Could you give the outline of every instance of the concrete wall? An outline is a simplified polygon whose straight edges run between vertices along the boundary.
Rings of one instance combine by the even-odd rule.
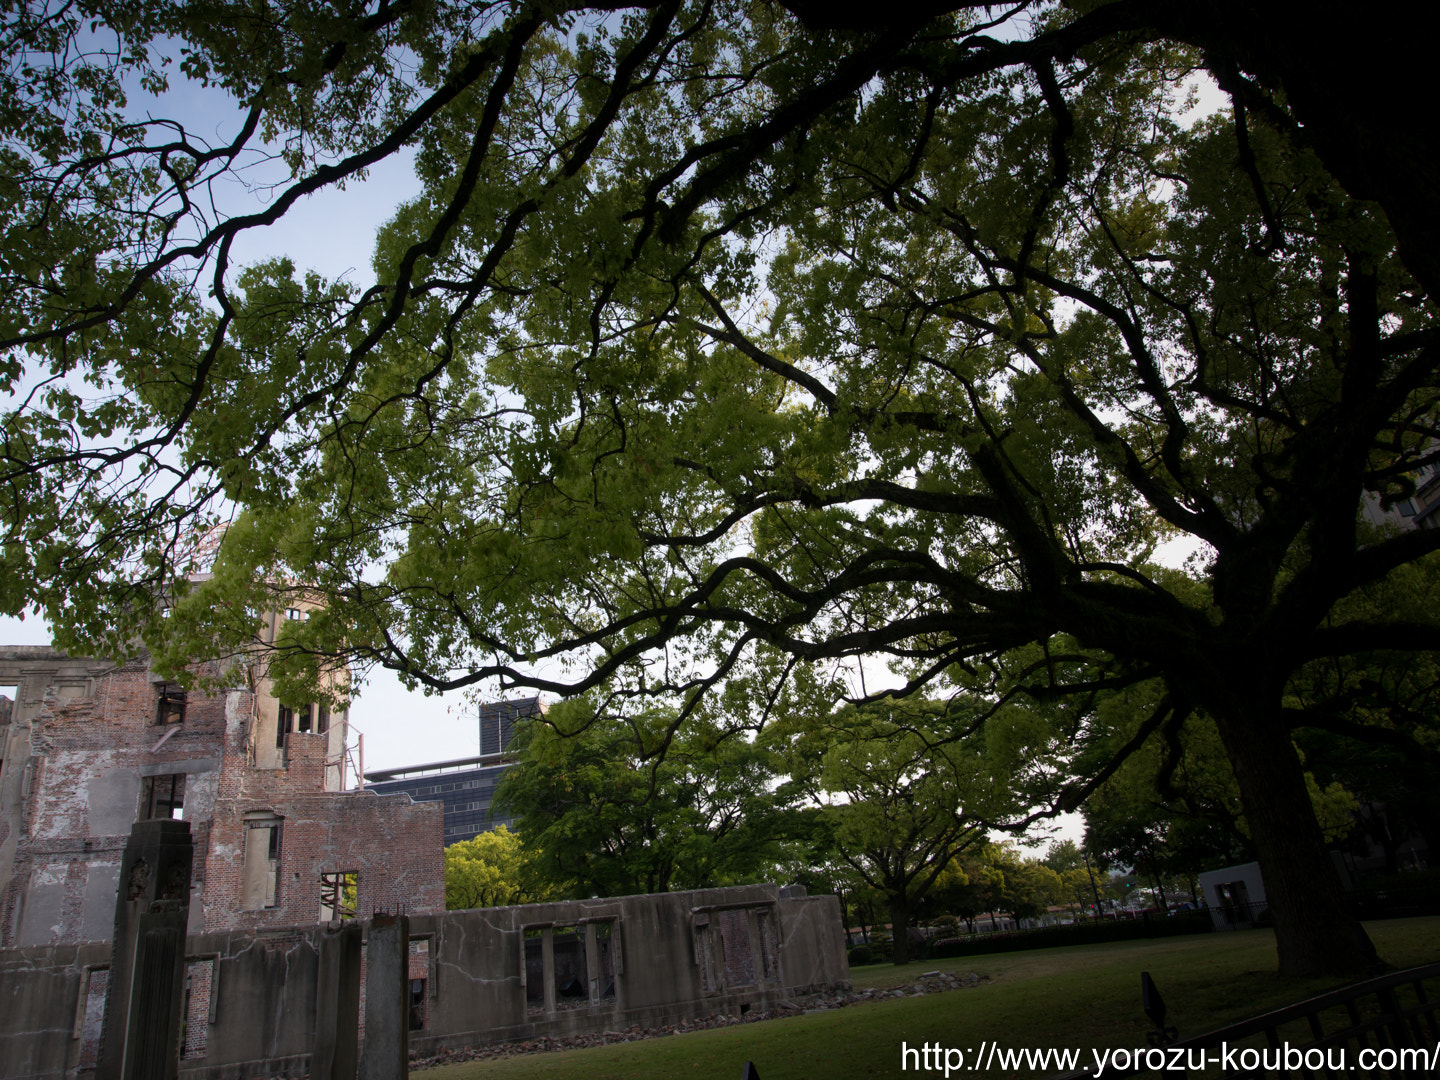
[[[768,1007],[797,994],[849,985],[839,905],[833,897],[782,899],[774,886],[766,885],[458,912],[411,918],[412,976],[426,979],[422,1029],[410,1032],[410,1047],[420,1051],[626,1027],[667,1025],[692,1016]],[[325,928],[314,926],[252,933],[209,933],[188,938],[189,994],[181,1074],[189,1080],[239,1080],[246,1077],[306,1074],[316,1026],[320,940]],[[93,989],[110,957],[105,946],[56,946],[0,952],[0,1080],[61,1077],[93,1059],[103,995]]]

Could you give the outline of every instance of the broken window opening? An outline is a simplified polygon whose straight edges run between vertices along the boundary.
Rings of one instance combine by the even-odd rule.
[[[141,820],[166,819],[183,819],[185,773],[146,777],[142,780]]]
[[[545,928],[528,928],[523,931],[523,968],[527,1015],[533,1018],[546,1012],[544,944]]]
[[[156,724],[160,726],[184,722],[186,705],[186,691],[176,684],[160,684],[157,705]]]
[[[575,926],[554,927],[552,935],[553,977],[556,1008],[562,1010],[571,1010],[587,1006],[589,1002],[589,981],[584,928]]]
[[[718,931],[718,943],[712,939],[712,945],[718,944],[719,960],[724,966],[724,988],[731,988],[753,985],[757,982],[752,948],[750,927],[746,911],[739,909],[728,909],[717,912],[711,926]]]
[[[85,1002],[82,1026],[80,1055],[78,1066],[80,1070],[94,1070],[98,1060],[99,1045],[103,1023],[109,971],[108,966],[85,968],[85,978],[81,986]]]
[[[409,1014],[409,1030],[414,1031],[425,1030],[428,1026],[428,987],[430,951],[430,941],[423,938],[409,942],[408,971],[410,991]]]
[[[593,923],[594,931],[596,959],[596,999],[598,1004],[613,1004],[616,998],[615,937],[612,931],[612,923],[608,921]]]
[[[278,907],[278,892],[281,821],[273,817],[258,817],[247,822],[242,874],[241,907],[247,911]]]
[[[692,937],[695,954],[695,962],[699,970],[702,989],[708,991],[718,990],[720,986],[712,954],[711,922],[709,913],[699,913],[693,916],[692,929]]]
[[[327,733],[329,729],[329,719],[330,715],[328,706],[320,703],[317,707],[317,716],[315,728],[316,732],[322,734]]]
[[[284,748],[285,736],[292,725],[294,714],[290,709],[283,705],[278,705],[277,722],[276,749]]]
[[[321,872],[320,910],[319,921],[324,922],[358,918],[358,871]]]
[[[763,979],[768,982],[777,981],[780,976],[778,965],[778,944],[773,909],[766,907],[755,909],[757,931],[759,936]]]
[[[303,705],[296,712],[297,722],[296,731],[303,733],[310,733],[312,729],[312,707],[309,705]]]
[[[214,959],[186,962],[185,989],[185,1007],[182,1019],[181,1052],[182,1060],[202,1059],[206,1056]]]

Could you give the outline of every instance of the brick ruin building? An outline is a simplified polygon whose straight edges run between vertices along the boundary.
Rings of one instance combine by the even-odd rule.
[[[190,934],[304,925],[375,910],[444,911],[443,807],[412,802],[408,795],[344,790],[348,717],[317,704],[294,711],[279,705],[258,664],[210,665],[229,688],[211,695],[189,692],[152,674],[144,659],[122,664],[68,657],[47,647],[23,646],[0,649],[0,949],[109,940],[112,933],[120,859],[133,822],[146,817],[184,817],[196,842],[190,911]]]

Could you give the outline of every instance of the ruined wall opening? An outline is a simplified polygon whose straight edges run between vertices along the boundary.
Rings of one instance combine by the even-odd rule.
[[[588,1006],[590,993],[585,930],[584,926],[554,927],[551,933],[552,955],[552,976],[555,1007],[562,1011]]]
[[[276,907],[278,903],[278,869],[280,856],[282,819],[270,812],[254,812],[245,814],[245,831],[241,889],[241,908],[245,910],[257,910]]]
[[[755,909],[760,948],[763,980],[767,982],[778,982],[780,977],[779,966],[777,929],[773,909],[768,907]]]
[[[183,819],[183,812],[186,775],[182,773],[143,777],[142,782],[140,820],[163,819]]]
[[[592,977],[594,984],[595,1003],[602,1006],[610,1006],[616,1002],[616,949],[617,937],[614,933],[613,923],[608,920],[589,924],[595,942],[595,970]]]
[[[186,691],[176,683],[161,683],[157,689],[156,724],[160,726],[183,723],[185,719],[187,698]]]
[[[93,1070],[98,1062],[98,1054],[103,1025],[109,970],[107,965],[84,968],[80,998],[83,1003],[83,1014],[80,1021],[80,1037],[81,1041],[78,1070]]]
[[[213,1011],[212,992],[215,957],[187,961],[185,971],[185,995],[181,1047],[181,1058],[186,1061],[205,1057],[208,1041],[208,1027],[214,1020]]]
[[[721,908],[695,912],[692,919],[692,941],[703,990],[715,991],[756,985],[759,981],[772,981],[779,978],[778,940],[772,907],[766,906],[753,908]]]
[[[0,774],[3,774],[6,743],[3,729],[12,722],[18,712],[18,685],[12,684],[0,684]]]
[[[354,919],[358,916],[358,871],[321,872],[320,885],[320,922]]]
[[[409,944],[408,968],[409,990],[409,1004],[408,1025],[410,1031],[423,1031],[429,1027],[428,992],[430,972],[430,939],[411,940]]]
[[[294,711],[283,705],[278,705],[276,736],[276,749],[283,749],[285,744],[285,736],[291,729],[294,718]]]
[[[595,1007],[612,1007],[616,1004],[619,945],[614,921],[610,919],[584,919],[574,924],[555,926],[532,926],[522,928],[523,941],[521,981],[525,995],[527,1015],[532,1021],[553,1013]]]
[[[523,931],[522,981],[525,991],[527,1015],[532,1018],[543,1015],[546,1011],[545,952],[546,939],[549,934],[549,928],[530,927]]]

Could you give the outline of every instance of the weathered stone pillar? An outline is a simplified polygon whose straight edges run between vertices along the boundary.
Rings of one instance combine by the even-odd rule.
[[[135,823],[121,865],[104,1020],[96,1071],[96,1080],[173,1080],[177,1077],[184,1005],[185,943],[194,847],[187,821],[162,819]]]
[[[547,1014],[555,1014],[557,1007],[556,982],[553,935],[553,926],[546,926],[542,932],[542,957],[544,988],[544,1003]]]
[[[408,1075],[409,987],[409,940],[407,916],[376,914],[372,920],[367,943],[365,966],[366,992],[365,1035],[359,1070],[360,1080],[404,1080]]]
[[[325,931],[321,939],[317,988],[316,1031],[310,1074],[312,1080],[356,1080],[358,1062],[359,998],[361,967],[361,925],[354,921],[344,923],[337,929]]]
[[[599,968],[599,954],[596,931],[596,922],[586,922],[583,927],[585,964],[588,978],[588,1002],[593,1007],[599,1003],[601,974]]]

